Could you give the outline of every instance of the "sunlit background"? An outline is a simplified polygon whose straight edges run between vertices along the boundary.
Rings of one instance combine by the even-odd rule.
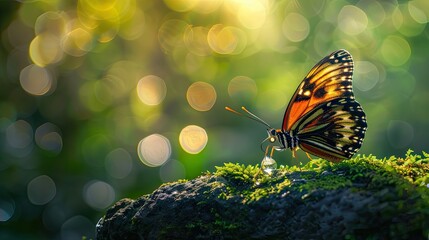
[[[355,61],[354,93],[367,114],[369,128],[360,153],[379,156],[403,155],[408,148],[429,151],[429,54],[428,39],[429,0],[402,1],[390,0],[333,1],[315,0],[143,0],[9,0],[0,2],[0,147],[0,239],[79,239],[83,236],[94,237],[96,223],[108,207],[121,198],[134,198],[151,192],[162,183],[184,178],[192,178],[225,162],[259,164],[264,156],[259,147],[266,134],[264,126],[224,111],[226,105],[236,109],[245,106],[275,127],[280,127],[285,109],[292,94],[309,69],[323,57],[335,50],[343,48],[351,52]],[[300,152],[297,160],[293,160],[289,151],[274,154],[278,164],[306,163],[308,159]]]

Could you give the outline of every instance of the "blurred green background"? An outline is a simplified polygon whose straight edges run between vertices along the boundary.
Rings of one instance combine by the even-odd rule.
[[[162,183],[184,178],[192,178],[225,162],[259,164],[263,156],[259,146],[266,135],[265,128],[257,123],[234,115],[224,110],[226,104],[236,109],[245,106],[275,127],[280,127],[288,101],[300,82],[314,64],[333,51],[343,48],[351,52],[355,62],[354,93],[366,112],[369,126],[360,154],[373,154],[381,158],[393,155],[403,155],[409,147],[417,151],[428,150],[429,83],[428,79],[429,55],[428,39],[429,0],[404,1],[286,0],[79,0],[9,0],[0,2],[0,147],[0,239],[79,239],[83,236],[94,237],[96,223],[110,205],[124,197],[134,198],[151,192]],[[308,159],[300,152],[296,161],[288,151],[274,154],[279,164],[307,163]]]

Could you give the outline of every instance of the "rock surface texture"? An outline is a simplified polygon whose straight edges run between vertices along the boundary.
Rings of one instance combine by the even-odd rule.
[[[263,175],[257,166],[247,166],[229,163],[217,168],[216,172],[208,173],[189,181],[181,180],[177,182],[162,185],[151,194],[143,196],[136,200],[122,199],[109,209],[97,226],[97,239],[253,239],[428,239],[429,227],[429,155],[423,152],[423,156],[413,154],[410,150],[404,158],[393,158],[380,160],[373,157],[359,157],[336,164],[332,164],[322,160],[314,160],[300,170],[295,167],[281,167],[271,175]]]

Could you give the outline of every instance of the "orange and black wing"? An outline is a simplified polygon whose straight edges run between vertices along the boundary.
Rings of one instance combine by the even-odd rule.
[[[353,61],[349,52],[345,50],[339,50],[327,56],[314,66],[300,84],[294,94],[286,110],[283,121],[283,130],[290,132],[297,128],[296,125],[299,120],[307,113],[319,105],[323,104],[338,98],[353,98],[352,85]]]
[[[351,158],[361,147],[367,127],[366,117],[360,104],[351,98],[339,98],[331,101],[320,104],[308,112],[301,118],[297,122],[293,135],[298,138],[299,145],[304,151],[325,159],[335,162]]]

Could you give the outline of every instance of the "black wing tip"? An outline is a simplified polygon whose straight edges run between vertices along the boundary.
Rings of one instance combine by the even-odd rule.
[[[349,65],[347,66],[353,68],[353,58],[349,51],[348,51],[344,49],[340,49],[333,52],[322,59],[316,66],[326,62],[329,62],[333,64],[342,64],[346,63]]]
[[[349,51],[345,49],[340,49],[338,50],[337,50],[331,53],[331,55],[337,54],[340,53],[344,53],[350,55],[351,55]]]
[[[340,49],[338,50],[333,52],[327,57],[336,58],[343,58],[345,55],[347,60],[352,61],[352,59],[353,59],[351,54],[348,50],[344,49]]]

